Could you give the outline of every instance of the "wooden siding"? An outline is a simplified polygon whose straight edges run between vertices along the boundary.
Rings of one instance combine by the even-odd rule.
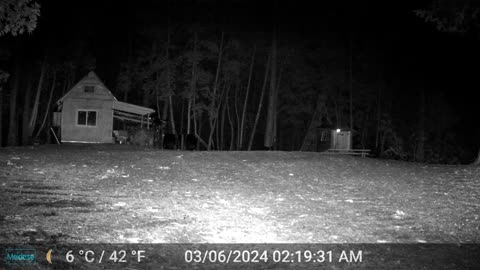
[[[97,99],[89,98],[84,98],[74,99],[70,96],[64,100],[62,115],[62,126],[61,130],[62,138],[62,142],[81,142],[104,143],[112,143],[113,120],[112,115],[112,111],[113,101],[101,98]],[[97,111],[96,126],[89,126],[77,125],[77,115],[79,110]]]
[[[103,88],[100,84],[96,84],[93,82],[86,81],[84,82],[85,83],[79,84],[74,88],[71,91],[65,98],[66,99],[77,99],[98,100],[111,100],[115,99],[113,97],[108,90]],[[94,86],[95,88],[94,92],[92,93],[88,93],[84,92],[84,86]]]

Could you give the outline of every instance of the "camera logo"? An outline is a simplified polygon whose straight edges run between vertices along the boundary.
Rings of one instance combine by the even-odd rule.
[[[7,265],[32,265],[36,264],[36,249],[32,249],[8,248],[9,249],[5,249],[5,260]]]

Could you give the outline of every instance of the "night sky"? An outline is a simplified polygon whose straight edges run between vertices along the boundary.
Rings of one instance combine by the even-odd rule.
[[[478,40],[474,34],[463,35],[437,32],[435,28],[414,15],[413,10],[428,7],[429,1],[415,1],[415,5],[401,0],[399,4],[385,3],[381,4],[370,1],[354,4],[349,1],[338,1],[334,4],[291,1],[287,3],[279,1],[276,14],[280,36],[284,46],[301,41],[315,46],[333,35],[340,40],[345,39],[349,32],[353,32],[358,46],[370,46],[384,56],[383,61],[390,77],[399,83],[414,82],[436,91],[445,91],[452,94],[456,102],[472,101],[470,98],[463,99],[461,93],[467,94],[475,88],[476,66],[478,62]],[[153,25],[164,28],[169,18],[173,24],[186,24],[197,22],[214,27],[225,27],[240,35],[247,36],[270,32],[272,23],[272,7],[268,1],[212,1],[208,0],[188,1],[173,1],[168,5],[163,1],[115,1],[82,1],[82,5],[73,5],[66,1],[40,1],[42,8],[38,27],[30,37],[21,37],[31,40],[33,48],[41,48],[47,43],[56,44],[60,47],[64,44],[77,40],[86,41],[87,52],[96,58],[98,71],[106,82],[113,81],[120,61],[124,59],[128,44],[127,35],[129,26],[137,32]],[[367,44],[361,44],[364,40]]]
[[[345,38],[348,32],[353,32],[359,42],[366,40],[376,49],[385,53],[385,61],[392,72],[403,71],[402,79],[412,79],[434,83],[449,76],[458,84],[459,76],[465,74],[461,81],[466,79],[476,56],[473,54],[478,44],[474,35],[461,36],[457,34],[439,33],[434,27],[414,15],[413,10],[428,7],[428,1],[413,1],[417,4],[380,4],[370,1],[360,4],[353,4],[348,1],[333,1],[337,4],[306,4],[301,1],[293,1],[289,3],[279,2],[276,14],[280,35],[286,44],[300,40],[308,42],[314,46],[333,33],[340,38]],[[172,1],[168,6],[165,1],[96,1],[87,0],[76,6],[64,1],[40,1],[42,8],[38,27],[30,37],[37,47],[49,42],[57,44],[77,40],[85,40],[88,44],[88,51],[96,57],[100,70],[105,66],[114,67],[128,46],[126,37],[129,26],[137,32],[152,26],[165,27],[169,17],[173,24],[187,24],[196,22],[214,27],[222,27],[245,35],[271,32],[274,11],[267,1],[212,1],[208,0],[186,1]]]
[[[455,118],[450,125],[464,141],[462,145],[469,148],[469,159],[475,154],[480,144],[476,141],[480,133],[476,110],[478,86],[479,41],[476,33],[461,34],[438,32],[435,27],[415,15],[413,10],[428,7],[430,1],[374,1],[357,1],[356,5],[348,1],[319,1],[304,3],[300,1],[278,1],[275,8],[272,1],[222,1],[202,0],[180,1],[96,1],[90,0],[78,2],[49,0],[41,2],[41,14],[36,30],[31,34],[15,38],[4,37],[5,44],[12,47],[16,38],[25,44],[21,53],[28,59],[35,60],[41,59],[46,50],[57,51],[59,57],[73,57],[74,52],[80,54],[76,59],[92,57],[96,60],[96,72],[108,87],[115,88],[121,62],[126,62],[129,44],[129,34],[133,36],[133,47],[151,46],[142,35],[146,30],[156,27],[164,30],[168,22],[182,31],[194,22],[211,29],[212,35],[218,34],[220,30],[225,30],[230,37],[248,40],[265,38],[265,48],[269,43],[273,22],[278,26],[279,47],[317,48],[324,45],[336,47],[346,46],[349,36],[353,41],[353,52],[355,59],[354,77],[359,80],[361,72],[355,73],[362,65],[361,53],[368,52],[366,58],[370,69],[378,69],[401,104],[401,108],[394,108],[392,113],[409,115],[415,112],[418,89],[424,89],[429,97],[427,103],[439,96],[448,104],[448,114]],[[182,43],[182,33],[174,33],[174,42]],[[78,44],[82,44],[82,50],[74,49]],[[3,61],[7,66],[11,62]]]

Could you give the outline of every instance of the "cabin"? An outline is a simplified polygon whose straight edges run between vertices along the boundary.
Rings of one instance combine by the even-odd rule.
[[[57,110],[53,116],[53,126],[58,128],[61,143],[115,143],[115,138],[114,134],[119,134],[114,129],[114,119],[136,123],[142,126],[150,127],[150,114],[156,111],[152,109],[132,104],[118,101],[93,71],[83,78],[69,91],[61,98],[57,102]]]

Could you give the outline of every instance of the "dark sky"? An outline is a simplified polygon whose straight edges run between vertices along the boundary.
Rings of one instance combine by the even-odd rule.
[[[376,44],[371,44],[386,52],[389,65],[399,65],[399,69],[405,67],[405,62],[410,62],[414,68],[426,69],[440,67],[436,61],[457,64],[455,59],[466,60],[478,43],[466,37],[436,32],[435,28],[413,14],[414,9],[427,6],[429,1],[416,1],[416,4],[408,4],[401,0],[398,4],[367,1],[355,4],[345,1],[331,1],[336,4],[325,4],[326,1],[315,1],[321,5],[306,4],[301,1],[279,1],[277,11],[273,12],[271,1],[214,1],[210,0],[172,1],[168,6],[166,1],[139,1],[87,0],[75,5],[68,1],[42,0],[42,12],[39,25],[34,35],[39,36],[43,39],[48,35],[51,42],[60,43],[66,40],[79,39],[87,40],[92,51],[96,52],[97,61],[102,62],[102,58],[111,56],[126,49],[128,27],[134,27],[138,30],[150,25],[166,25],[168,15],[173,23],[198,21],[202,23],[215,23],[240,32],[265,32],[271,30],[272,13],[276,14],[281,36],[288,40],[310,40],[314,42],[323,40],[327,33],[335,33],[340,36],[348,32],[353,32],[357,40],[374,40]],[[444,67],[439,72],[449,69]]]
[[[478,52],[479,44],[475,34],[460,35],[437,32],[435,28],[414,15],[413,9],[428,7],[429,1],[351,1],[308,1],[278,1],[276,10],[272,6],[273,1],[214,1],[210,0],[170,1],[138,1],[90,0],[77,2],[54,0],[39,1],[42,5],[41,16],[38,27],[31,38],[38,44],[50,43],[60,47],[70,41],[81,40],[85,41],[89,52],[97,59],[97,71],[112,88],[119,63],[124,60],[128,41],[128,29],[132,28],[138,31],[152,25],[165,26],[169,17],[174,24],[196,22],[225,27],[240,34],[247,35],[256,32],[269,33],[275,15],[283,45],[300,41],[314,46],[334,35],[340,45],[349,33],[353,33],[356,48],[367,47],[383,56],[377,60],[383,62],[392,82],[407,93],[413,88],[424,87],[429,91],[438,91],[446,93],[467,123],[475,118],[466,117],[473,114],[473,108],[476,104],[473,98],[477,88],[477,83],[479,56]]]

